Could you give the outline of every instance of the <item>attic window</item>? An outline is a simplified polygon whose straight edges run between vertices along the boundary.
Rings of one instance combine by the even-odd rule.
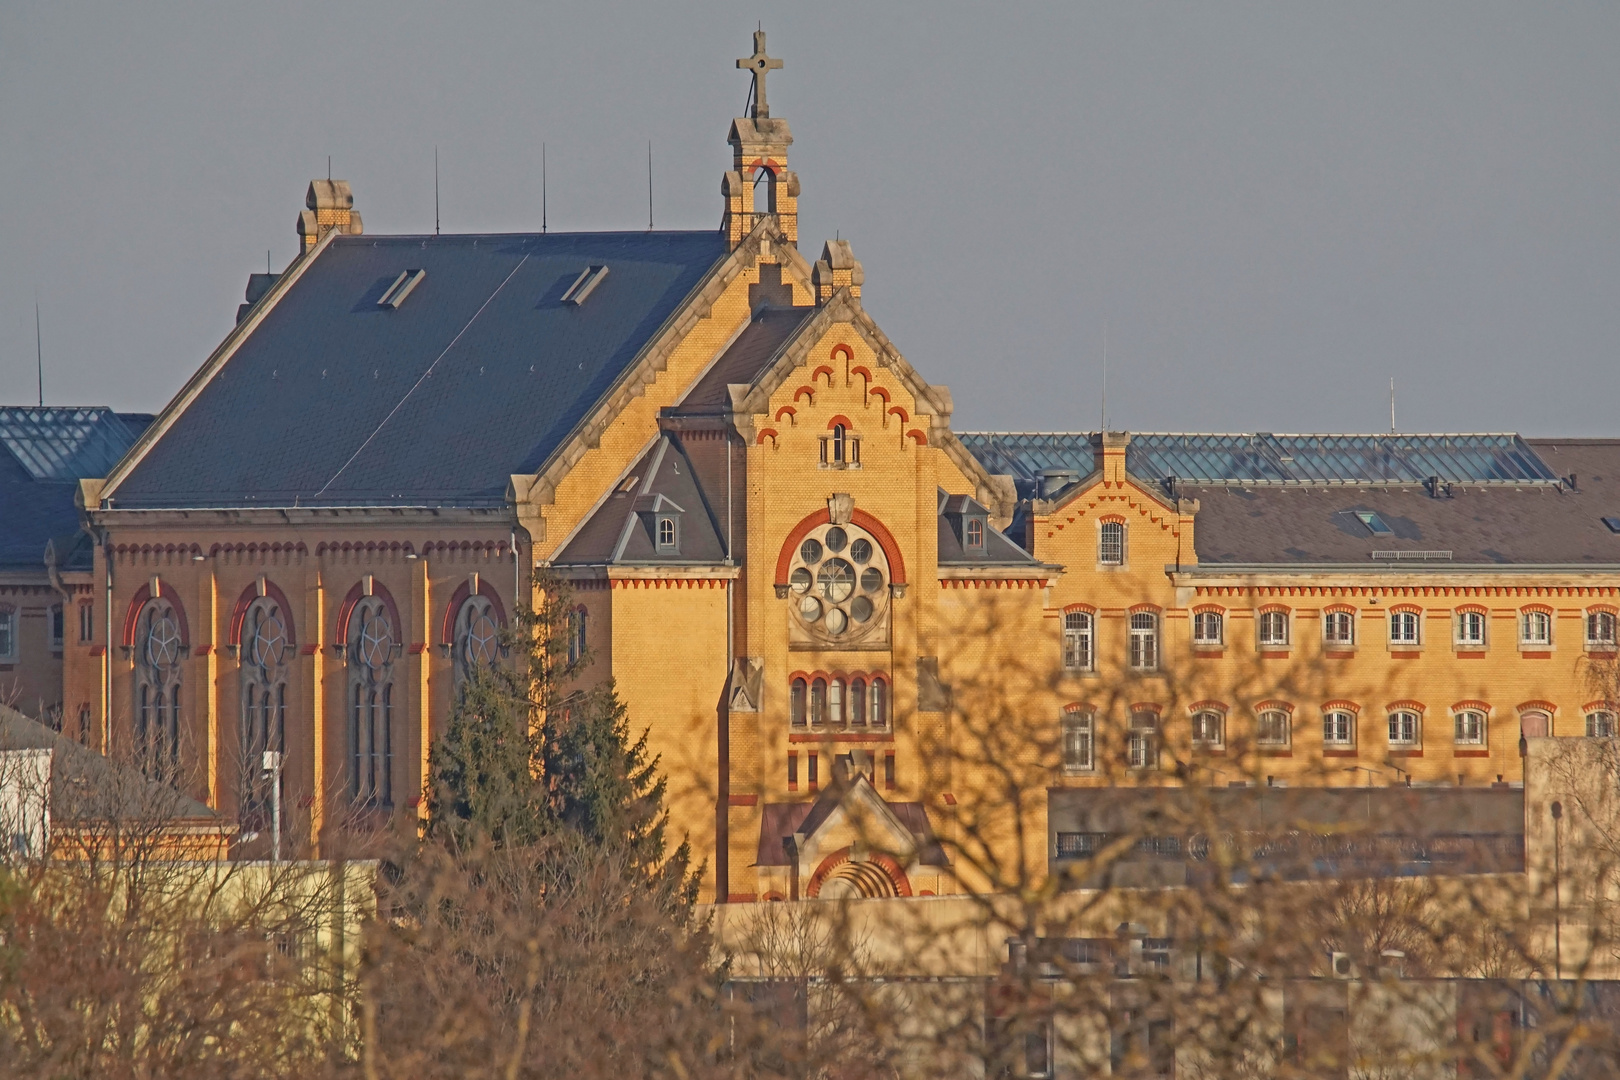
[[[398,309],[409,294],[425,277],[426,273],[425,269],[407,269],[398,276],[377,302],[378,306]]]
[[[1610,531],[1615,533],[1620,534],[1620,516],[1604,516],[1602,519],[1603,523],[1608,527]]]
[[[608,274],[608,266],[599,264],[587,266],[575,280],[561,298],[562,303],[570,303],[576,306],[582,305],[585,300]]]
[[[1377,513],[1369,511],[1354,511],[1354,516],[1375,535],[1392,535],[1392,529],[1381,519]]]
[[[985,521],[981,518],[972,515],[964,517],[964,546],[969,552],[983,553],[985,545]]]
[[[678,552],[678,529],[676,519],[672,516],[660,515],[657,519],[657,526],[656,546],[658,554],[674,554]]]

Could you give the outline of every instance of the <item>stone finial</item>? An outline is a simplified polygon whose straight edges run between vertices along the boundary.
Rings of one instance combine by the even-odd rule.
[[[325,233],[335,228],[348,235],[360,235],[363,231],[361,216],[353,210],[353,197],[350,184],[343,180],[311,180],[306,197],[306,209],[299,215],[297,230],[303,252],[314,247]]]
[[[840,288],[849,287],[852,297],[859,298],[864,280],[864,271],[859,261],[854,258],[850,242],[839,240],[826,242],[822,255],[813,268],[812,279],[815,284],[818,304],[827,302]]]

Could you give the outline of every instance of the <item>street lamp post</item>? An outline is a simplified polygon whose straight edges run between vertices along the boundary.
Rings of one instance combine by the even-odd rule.
[[[1555,977],[1561,981],[1562,977],[1561,966],[1561,848],[1560,825],[1564,810],[1560,801],[1553,801],[1550,806],[1551,816],[1553,820],[1555,847],[1555,871],[1554,875],[1555,897]]]

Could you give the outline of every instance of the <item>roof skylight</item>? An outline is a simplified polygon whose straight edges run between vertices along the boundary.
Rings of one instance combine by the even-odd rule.
[[[404,270],[377,301],[378,306],[398,309],[411,291],[425,278],[426,270],[417,268]]]
[[[1620,533],[1620,516],[1604,516],[1602,519],[1603,523],[1614,533]]]
[[[1353,511],[1355,517],[1375,535],[1391,535],[1393,531],[1374,511]]]
[[[607,275],[609,267],[599,264],[587,266],[563,295],[560,301],[580,306]]]

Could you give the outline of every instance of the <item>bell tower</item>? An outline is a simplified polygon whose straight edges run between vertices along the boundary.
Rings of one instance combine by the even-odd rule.
[[[736,60],[737,67],[751,72],[752,84],[747,116],[733,120],[728,138],[734,152],[733,167],[724,174],[722,188],[726,206],[722,226],[731,245],[735,248],[765,214],[774,215],[789,244],[798,245],[797,208],[799,185],[797,175],[787,170],[787,152],[793,140],[786,120],[771,118],[765,81],[769,72],[783,68],[783,61],[766,55],[766,34],[762,29],[754,34],[754,55]]]

